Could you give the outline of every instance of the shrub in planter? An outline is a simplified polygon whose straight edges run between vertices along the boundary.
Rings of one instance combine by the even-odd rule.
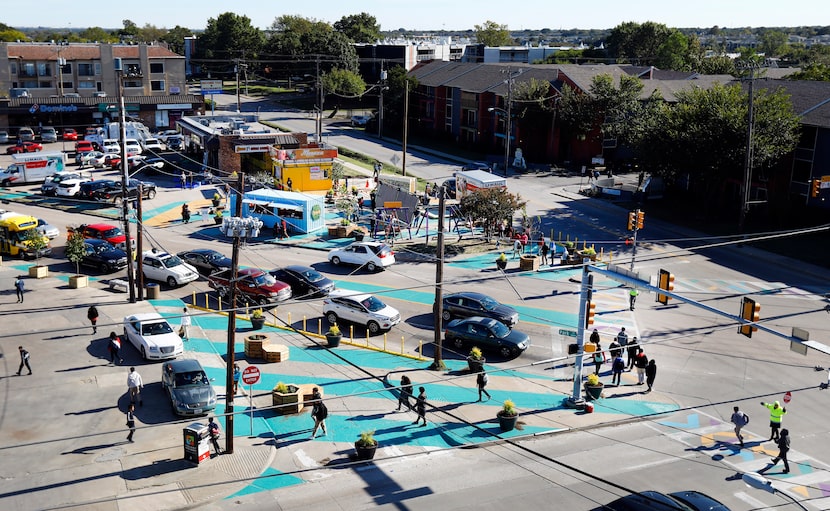
[[[496,414],[499,421],[500,429],[505,432],[513,430],[515,428],[518,418],[518,412],[513,401],[508,399],[504,401],[502,409]]]
[[[325,334],[327,340],[328,346],[333,348],[338,347],[342,338],[342,332],[336,324],[333,324]]]
[[[256,308],[258,309],[253,310],[250,318],[252,325],[253,330],[259,330],[263,328],[266,319],[261,308]]]
[[[358,460],[370,460],[374,458],[377,449],[378,443],[373,437],[374,433],[374,430],[361,432],[359,439],[355,443],[356,456]]]

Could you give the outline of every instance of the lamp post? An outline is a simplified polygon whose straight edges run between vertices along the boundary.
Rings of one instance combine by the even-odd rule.
[[[120,127],[121,161],[121,168],[122,214],[123,228],[126,239],[126,251],[130,260],[127,268],[129,295],[129,303],[136,303],[135,275],[135,270],[132,259],[133,248],[131,243],[129,214],[129,202],[127,192],[128,175],[127,162],[126,139],[126,124],[125,103],[123,85],[123,65],[120,57],[115,63],[116,77],[118,81],[117,85],[120,113],[119,117]],[[136,222],[141,222],[142,218],[137,218]],[[141,253],[136,256],[141,258]]]

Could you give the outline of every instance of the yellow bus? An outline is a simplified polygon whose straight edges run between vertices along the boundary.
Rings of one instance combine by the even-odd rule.
[[[38,220],[31,216],[21,215],[0,220],[0,253],[18,257],[21,258],[28,257],[32,258],[51,254],[51,250],[48,237],[42,236],[46,246],[37,253],[32,247],[30,241],[26,239],[29,235],[27,231],[36,230],[38,225]]]

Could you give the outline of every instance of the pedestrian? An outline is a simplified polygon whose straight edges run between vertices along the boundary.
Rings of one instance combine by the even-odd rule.
[[[222,454],[222,450],[219,444],[220,433],[220,429],[219,424],[215,422],[213,417],[209,418],[208,430],[211,442],[212,442],[216,455]]]
[[[786,408],[781,407],[780,403],[776,401],[773,403],[766,403],[762,401],[761,405],[766,407],[770,413],[770,422],[771,434],[770,441],[778,441],[779,437],[779,432],[783,418],[786,413]]]
[[[517,255],[520,255],[522,250],[522,245],[520,240],[516,239],[514,242],[513,247],[513,259],[515,259]]]
[[[614,340],[612,340],[609,346],[609,352],[612,359],[612,360],[622,355],[622,348],[617,343],[615,338]]]
[[[594,329],[589,338],[589,342],[596,344],[599,344],[601,339],[597,329]]]
[[[635,336],[627,346],[626,348],[628,359],[628,369],[630,370],[634,367],[639,346],[638,338]]]
[[[181,182],[182,189],[186,189],[187,185],[187,176],[185,172],[186,171],[182,171],[180,178]]]
[[[621,375],[625,368],[625,362],[622,357],[621,352],[618,352],[616,356],[613,358],[612,367],[612,384],[621,385]]]
[[[19,376],[21,373],[24,366],[29,370],[28,374],[31,375],[32,371],[29,362],[29,352],[19,345],[19,351],[21,359],[20,365],[18,370],[16,374]]]
[[[629,292],[629,300],[630,310],[633,311],[634,309],[635,302],[639,292],[636,288],[632,287]]]
[[[293,185],[292,179],[289,177],[286,182],[287,188],[288,191],[292,191]]]
[[[238,387],[239,381],[241,377],[241,369],[237,363],[234,363],[233,372],[233,392],[235,396],[238,391]]]
[[[285,219],[282,219],[281,222],[282,228],[282,232],[284,237],[287,238],[289,237],[288,225]]]
[[[14,284],[17,296],[17,303],[23,303],[23,295],[25,290],[24,282],[22,276],[18,276]]]
[[[412,383],[409,377],[405,375],[401,376],[399,396],[397,411],[401,411],[401,406],[404,405],[411,411],[413,407],[410,401],[410,398],[413,394],[413,388]]]
[[[322,435],[326,437],[327,431],[325,420],[327,418],[328,412],[326,405],[322,400],[322,396],[319,392],[318,388],[314,387],[312,397],[314,400],[311,416],[314,420],[314,427],[310,438],[314,440],[318,428],[322,427]]]
[[[789,466],[787,456],[790,446],[790,439],[788,429],[785,428],[780,431],[780,436],[777,442],[779,453],[776,457],[771,459],[773,467],[780,461],[784,461],[784,468],[783,473],[789,473]]]
[[[486,395],[488,400],[492,397],[485,388],[489,380],[489,376],[483,371],[478,373],[476,381],[479,396],[478,398],[478,402],[482,402],[482,394]]]
[[[637,348],[637,354],[634,358],[634,364],[637,370],[638,381],[638,385],[642,385],[644,383],[645,375],[645,371],[649,361],[642,348]]]
[[[647,386],[647,392],[651,392],[656,377],[657,371],[656,361],[653,358],[648,361],[648,364],[645,369],[646,382]]]
[[[426,426],[427,423],[425,418],[426,408],[426,398],[427,398],[424,387],[419,387],[419,394],[416,400],[416,412],[418,416],[416,420],[411,424],[417,424],[423,419],[423,426]]]
[[[180,337],[185,341],[189,341],[189,329],[191,325],[191,317],[189,316],[187,307],[185,306],[183,309],[183,314],[181,320],[180,328],[179,333]]]
[[[188,204],[186,202],[184,205],[183,203],[181,210],[181,214],[182,222],[186,224],[189,223],[191,215]]]
[[[114,331],[109,334],[108,349],[110,353],[110,363],[115,364],[116,359],[121,363],[123,363],[123,359],[120,358],[121,341],[118,335]]]
[[[135,407],[133,403],[128,404],[128,410],[126,413],[126,425],[129,429],[129,433],[127,437],[127,441],[133,443],[133,437],[135,430],[135,418],[134,413]]]
[[[541,264],[543,265],[547,265],[548,263],[548,258],[549,248],[547,244],[543,240],[541,243],[540,250],[542,259],[541,260]]]
[[[87,315],[88,319],[91,323],[93,330],[93,334],[97,334],[97,327],[98,313],[97,309],[93,304],[88,308]]]
[[[595,344],[595,350],[592,357],[595,368],[595,375],[599,376],[602,364],[606,361],[605,355],[602,350],[601,345],[598,340]]]
[[[743,437],[741,434],[741,429],[749,423],[749,416],[743,412],[740,411],[738,406],[733,406],[733,413],[731,417],[731,422],[735,425],[734,430],[737,437],[739,441],[741,447],[744,447]]]
[[[620,331],[615,338],[621,349],[626,351],[628,342],[628,336],[625,330],[625,327],[621,327]]]
[[[141,376],[135,369],[135,367],[131,367],[127,382],[130,395],[130,402],[134,403],[138,400],[139,406],[143,406],[143,400],[141,395],[141,391],[143,388],[143,382]]]

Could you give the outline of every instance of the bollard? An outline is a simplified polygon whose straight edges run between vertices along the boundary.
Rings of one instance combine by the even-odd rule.
[[[366,335],[366,347],[369,347],[369,332],[367,328]]]
[[[222,312],[222,299],[220,295],[218,298],[218,311]]]
[[[322,335],[322,318],[321,318],[319,319],[318,320],[318,334]]]
[[[422,350],[423,346],[423,341],[419,341],[419,355],[422,359],[423,358],[423,354]]]
[[[291,313],[289,312],[288,311],[287,318],[287,322],[288,326],[292,325],[291,317]]]
[[[383,351],[386,352],[387,350],[387,335],[388,334],[384,333],[383,338]]]
[[[303,317],[302,323],[303,327],[302,329],[303,331],[307,331],[307,319],[305,315]]]
[[[354,332],[354,326],[352,325],[351,324],[349,328],[350,332],[349,336],[350,342],[354,342],[354,335],[353,330]]]
[[[604,247],[602,247],[599,254],[599,259],[601,262],[604,258]]]
[[[195,306],[197,305],[196,300],[196,293],[194,290],[192,293],[191,303]]]
[[[210,310],[209,301],[209,294],[207,293],[205,293],[205,308],[208,310]]]

